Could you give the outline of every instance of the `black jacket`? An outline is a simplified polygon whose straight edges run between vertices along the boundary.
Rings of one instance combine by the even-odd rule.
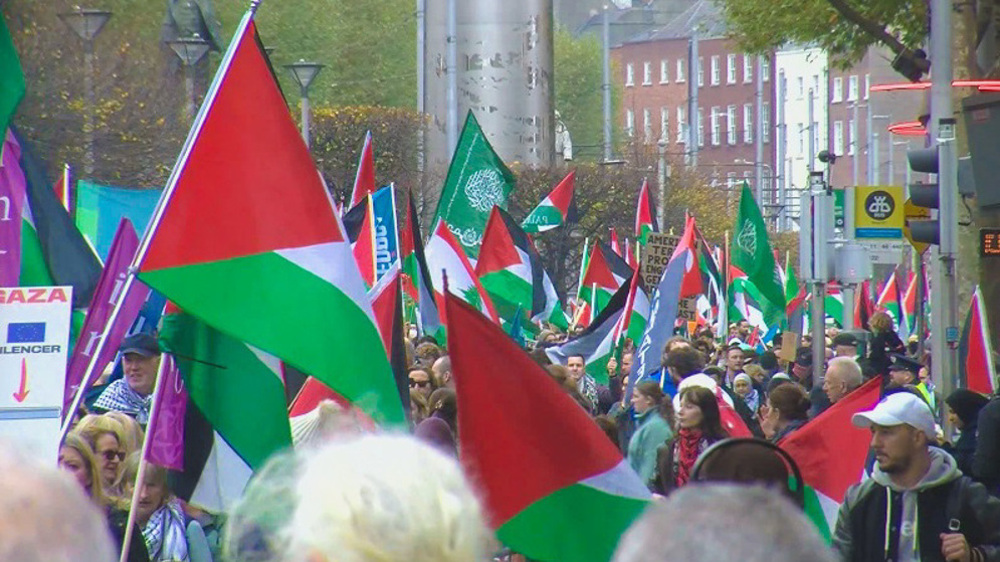
[[[988,490],[995,495],[1000,495],[1000,394],[998,394],[985,406],[981,409],[978,418],[978,435],[972,467],[976,479],[984,483]]]

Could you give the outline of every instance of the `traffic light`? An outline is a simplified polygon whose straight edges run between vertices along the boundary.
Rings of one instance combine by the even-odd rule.
[[[908,219],[906,223],[913,241],[940,246],[940,228],[939,219]],[[938,147],[909,150],[907,155],[910,168],[915,172],[930,174],[938,174],[939,166]],[[940,202],[939,185],[934,183],[909,184],[910,201],[916,206],[935,210],[939,208]]]

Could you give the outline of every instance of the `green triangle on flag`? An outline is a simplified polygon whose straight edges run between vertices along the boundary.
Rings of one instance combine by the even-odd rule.
[[[506,207],[508,195],[515,185],[514,176],[496,153],[487,139],[471,109],[468,114],[456,147],[432,224],[436,225],[440,219],[448,224],[467,256],[474,258],[478,255],[489,214],[494,206]]]

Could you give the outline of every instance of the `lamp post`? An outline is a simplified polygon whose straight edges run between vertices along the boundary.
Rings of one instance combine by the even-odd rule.
[[[95,127],[94,118],[96,110],[96,97],[94,83],[94,41],[112,15],[110,11],[77,7],[74,11],[58,14],[61,20],[79,36],[84,42],[84,86],[87,106],[84,115],[85,156],[84,161],[84,173],[89,177],[93,176],[95,164]]]
[[[658,181],[659,197],[660,203],[658,213],[658,219],[659,225],[663,228],[665,216],[666,196],[666,184],[669,171],[666,162],[666,150],[668,146],[668,141],[662,136],[657,142],[658,157]]]
[[[210,47],[209,43],[195,33],[192,37],[176,39],[167,43],[181,60],[182,64],[185,68],[185,78],[186,96],[185,115],[188,121],[192,122],[196,113],[197,103],[195,88],[195,67],[198,63],[207,53]]]
[[[299,61],[285,66],[292,73],[293,77],[300,88],[301,104],[301,119],[302,135],[307,147],[309,147],[310,141],[310,109],[308,95],[308,90],[311,84],[324,65],[313,62],[307,62],[301,59]]]

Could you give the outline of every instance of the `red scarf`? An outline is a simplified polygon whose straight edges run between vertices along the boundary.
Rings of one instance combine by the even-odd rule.
[[[701,451],[700,445],[703,437],[702,433],[700,429],[680,428],[678,434],[675,444],[676,484],[679,488],[687,483],[692,469]]]

